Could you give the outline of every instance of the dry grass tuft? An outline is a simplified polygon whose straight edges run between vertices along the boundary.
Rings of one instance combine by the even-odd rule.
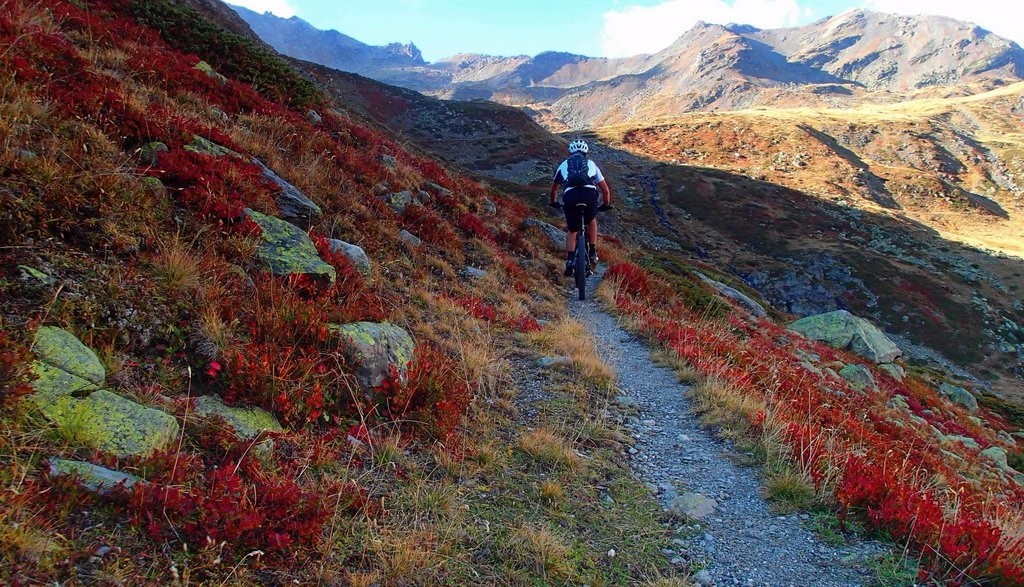
[[[565,491],[561,483],[556,480],[548,479],[541,482],[540,487],[540,495],[543,500],[552,503],[559,503],[563,501],[565,497]]]
[[[567,440],[557,433],[547,428],[538,428],[520,435],[517,446],[536,460],[551,465],[563,465],[575,470],[582,466],[582,459],[573,449]]]
[[[202,283],[203,271],[200,260],[191,244],[185,244],[177,234],[172,240],[161,244],[159,253],[154,260],[156,277],[163,282],[169,290],[179,293],[195,291]]]
[[[655,347],[650,354],[651,361],[656,364],[670,368],[674,371],[679,382],[690,385],[699,381],[701,377],[698,371],[684,359],[677,354],[660,347]]]
[[[602,386],[611,386],[616,378],[615,372],[600,357],[593,337],[581,323],[571,318],[565,318],[548,324],[540,330],[529,335],[530,339],[539,345],[548,352],[568,356],[574,369],[585,379]]]
[[[751,416],[759,411],[765,411],[767,407],[765,403],[744,393],[726,381],[714,378],[708,378],[691,387],[691,394],[695,400],[694,409],[700,414],[702,423],[717,428],[722,436],[735,440],[749,439],[751,431]]]
[[[228,324],[221,316],[221,312],[213,305],[205,308],[200,315],[192,333],[192,339],[197,351],[208,359],[213,360],[220,358],[225,350],[231,347],[234,340],[233,324]]]
[[[567,559],[570,549],[562,538],[549,528],[531,524],[524,524],[513,532],[511,538],[510,551],[521,565],[545,577],[549,574],[558,576],[564,574],[567,569]]]

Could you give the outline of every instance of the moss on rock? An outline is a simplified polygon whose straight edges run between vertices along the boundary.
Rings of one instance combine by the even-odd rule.
[[[240,438],[246,440],[251,439],[266,431],[282,431],[283,429],[275,417],[268,412],[259,408],[243,407],[230,407],[223,404],[220,399],[213,396],[202,396],[195,399],[195,415],[202,417],[216,416],[221,418],[234,429],[235,434]]]
[[[297,227],[285,221],[246,208],[245,214],[261,227],[262,237],[258,250],[259,257],[268,264],[272,273],[276,276],[299,275],[307,275],[326,280],[333,284],[336,277],[335,269],[320,258],[312,241],[306,233]]]
[[[50,326],[39,327],[33,349],[34,354],[42,361],[60,369],[70,374],[98,385],[103,383],[106,376],[105,369],[95,352],[82,343],[75,335],[61,328]]]
[[[346,354],[357,367],[356,376],[360,384],[369,389],[379,386],[388,374],[392,365],[396,367],[400,377],[404,379],[415,352],[415,343],[407,331],[400,327],[389,323],[357,322],[343,325],[328,325],[332,330],[338,334],[346,348]]]

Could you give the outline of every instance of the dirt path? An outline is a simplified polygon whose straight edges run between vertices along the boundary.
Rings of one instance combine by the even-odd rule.
[[[800,515],[779,516],[773,513],[761,493],[758,472],[734,463],[735,450],[700,426],[685,395],[686,387],[679,383],[671,370],[652,364],[647,345],[620,327],[595,301],[570,300],[570,312],[594,332],[605,361],[617,371],[623,402],[635,404],[638,414],[626,425],[637,442],[630,451],[633,474],[650,486],[666,507],[675,500],[689,500],[700,510],[702,497],[714,500],[714,510],[688,528],[693,538],[679,549],[679,555],[705,569],[694,574],[699,585],[800,586],[834,587],[869,585],[871,576],[866,561],[882,552],[879,545],[865,542],[837,548],[824,543],[804,526]],[[604,270],[591,278],[591,292],[596,287]]]

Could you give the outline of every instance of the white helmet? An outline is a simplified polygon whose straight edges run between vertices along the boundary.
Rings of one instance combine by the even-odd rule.
[[[583,154],[587,154],[589,150],[588,144],[584,141],[580,139],[576,139],[569,143],[568,149],[569,153],[572,154],[578,152],[582,152]]]

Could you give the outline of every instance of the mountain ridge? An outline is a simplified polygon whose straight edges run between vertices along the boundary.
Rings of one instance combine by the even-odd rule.
[[[719,25],[699,22],[657,53],[611,59],[548,51],[532,57],[459,54],[433,63],[401,61],[394,65],[361,57],[327,63],[306,51],[306,59],[446,99],[488,99],[509,105],[527,107],[538,114],[536,118],[556,130],[585,128],[700,110],[731,110],[759,106],[846,106],[858,103],[896,101],[905,92],[980,83],[988,87],[1023,79],[1024,51],[1015,43],[969,23],[938,16],[901,16],[853,9],[799,28],[763,29],[741,24]],[[299,47],[273,38],[271,42],[280,53],[298,56],[301,48],[328,43],[311,31]],[[260,30],[274,30],[278,18],[265,14],[258,19]]]

